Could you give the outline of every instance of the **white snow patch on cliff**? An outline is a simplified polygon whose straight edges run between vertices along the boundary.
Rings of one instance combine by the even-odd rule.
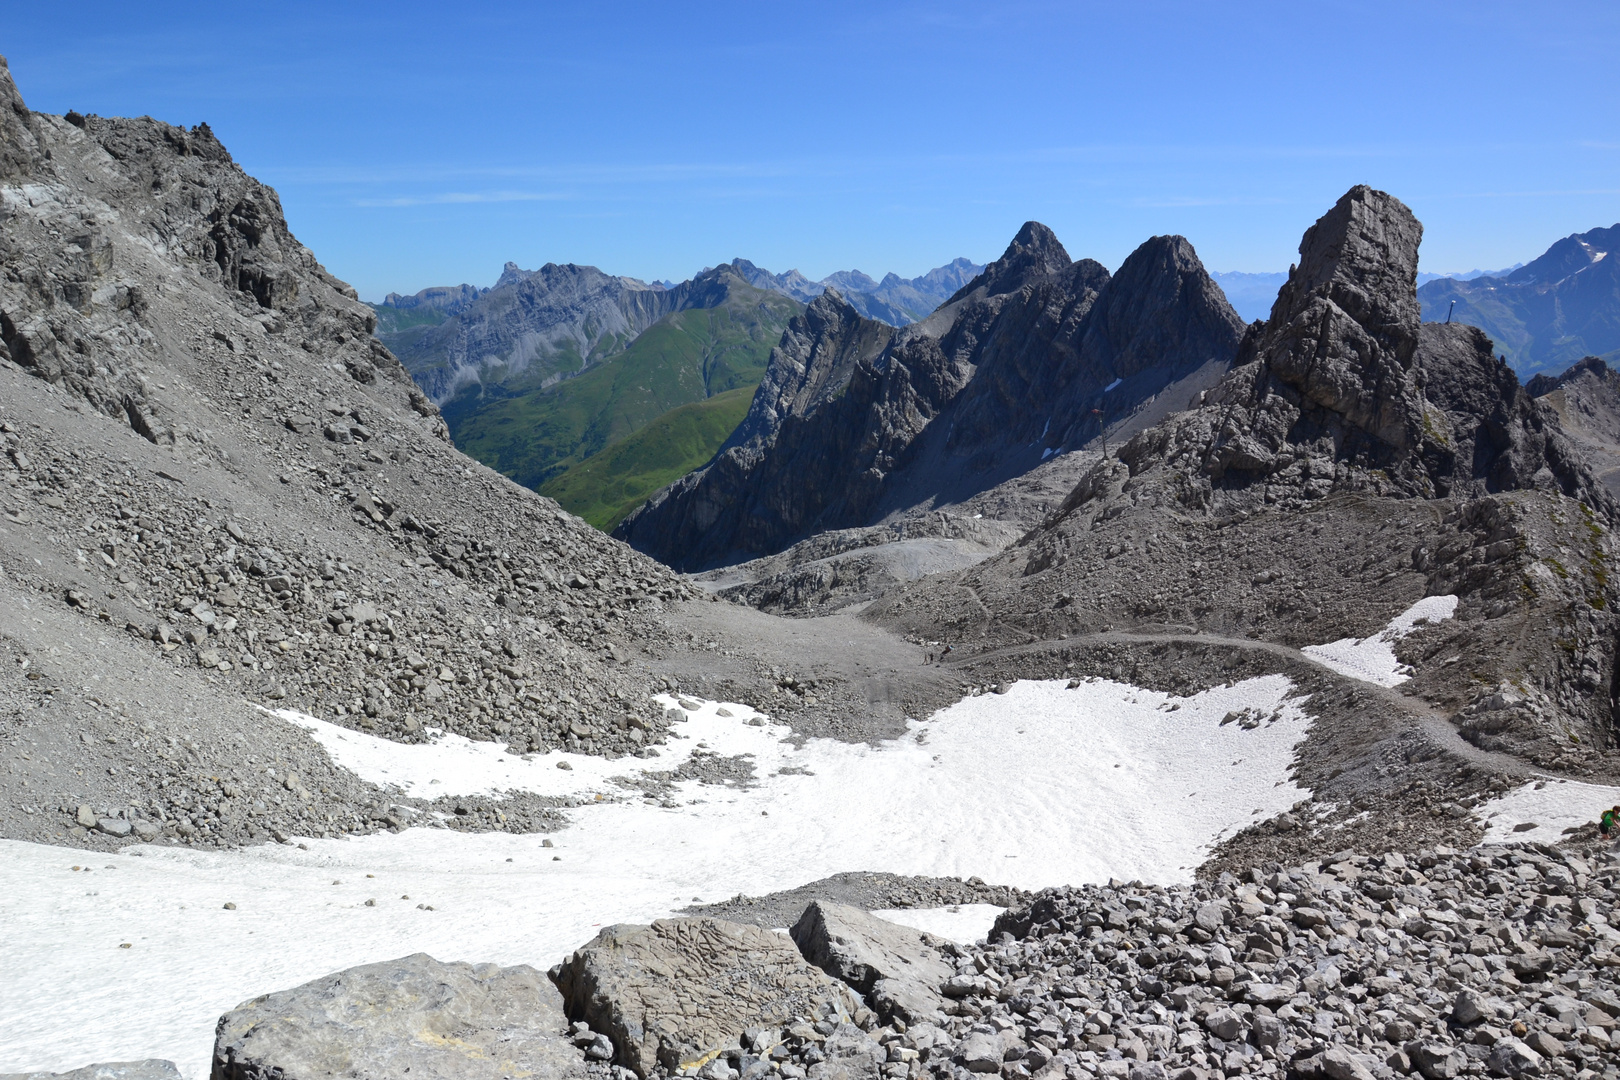
[[[1393,644],[1413,631],[1419,623],[1430,623],[1452,618],[1459,600],[1455,595],[1424,597],[1394,619],[1379,633],[1363,639],[1346,638],[1323,645],[1306,646],[1301,651],[1338,673],[1387,687],[1399,685],[1411,678],[1411,669],[1399,663],[1395,655]]]

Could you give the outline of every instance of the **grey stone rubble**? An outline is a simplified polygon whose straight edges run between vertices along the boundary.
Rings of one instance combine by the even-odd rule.
[[[1611,923],[1620,894],[1620,854],[1607,844],[1578,843],[1561,848],[1524,844],[1369,855],[1346,851],[1290,868],[1274,864],[1183,887],[1127,883],[1051,889],[1000,916],[986,943],[946,943],[835,904],[812,903],[789,939],[763,929],[706,918],[609,928],[551,971],[570,1020],[566,1041],[549,1005],[519,1011],[542,1016],[557,1067],[620,1080],[680,1075],[712,1080],[977,1080],[1205,1080],[1249,1076],[1285,1080],[1447,1080],[1467,1076],[1603,1078],[1620,1077],[1620,929]],[[432,1009],[412,997],[408,1007],[461,1021],[493,1006],[492,979],[522,975],[523,994],[549,1000],[528,969],[466,968],[415,957],[347,972],[240,1008],[222,1020],[216,1061],[251,1063],[225,1075],[321,1075],[320,1062],[354,1061],[362,1075],[375,1075],[408,1024],[387,1007],[377,1022],[344,1010],[346,1001],[379,999],[366,980],[406,989],[431,974]],[[471,1064],[450,1075],[486,1076],[487,1065]],[[282,1019],[255,1027],[267,1010]],[[486,981],[463,987],[468,972]]]
[[[1620,1009],[1620,931],[1610,923],[1620,891],[1620,861],[1612,849],[1589,852],[1511,845],[1373,856],[1344,852],[1291,869],[1273,865],[1184,888],[1128,884],[1048,890],[1027,907],[1003,915],[985,947],[963,950],[950,991],[957,996],[950,1053],[928,1059],[934,1076],[967,1080],[976,1072],[1015,1077],[1210,1077],[1248,1075],[1343,1080],[1411,1074],[1434,1080],[1466,1075],[1620,1076],[1612,1036]]]

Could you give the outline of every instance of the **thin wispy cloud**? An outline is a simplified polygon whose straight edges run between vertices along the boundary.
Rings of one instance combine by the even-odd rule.
[[[1122,205],[1138,208],[1167,208],[1171,209],[1228,206],[1260,206],[1283,205],[1297,201],[1273,197],[1241,196],[1226,197],[1204,196],[1162,196],[1158,197],[1140,197],[1120,201]]]
[[[501,203],[565,201],[574,198],[572,194],[542,192],[501,191],[497,192],[448,192],[423,195],[376,198],[361,198],[351,201],[354,206],[373,208],[392,208],[428,205],[480,204]]]
[[[1607,196],[1620,195],[1620,188],[1597,188],[1593,189],[1564,189],[1474,192],[1456,192],[1436,197],[1466,199],[1529,198],[1563,197],[1568,196]]]

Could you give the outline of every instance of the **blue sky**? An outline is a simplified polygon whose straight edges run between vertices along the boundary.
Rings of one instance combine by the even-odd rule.
[[[842,268],[915,274],[960,255],[993,259],[1026,218],[1052,225],[1071,253],[1114,265],[1155,233],[1184,233],[1213,270],[1286,270],[1304,228],[1352,184],[1365,181],[1402,197],[1425,223],[1424,270],[1495,268],[1533,257],[1559,236],[1620,221],[1620,5],[1605,3],[1151,3],[600,3],[184,4],[76,3],[69,19],[60,5],[3,0],[0,47],[32,108],[208,122],[246,170],[277,187],[295,234],[366,297],[464,281],[489,285],[504,263],[580,262],[648,279],[675,278],[739,254],[778,272],[795,266],[815,279]]]

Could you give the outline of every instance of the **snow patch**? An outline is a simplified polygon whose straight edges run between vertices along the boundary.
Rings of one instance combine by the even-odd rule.
[[[1104,388],[1103,392],[1106,394],[1111,392],[1123,382],[1123,378],[1116,378]]]
[[[405,790],[498,791],[529,785],[552,794],[602,788],[614,797],[569,810],[572,826],[550,837],[428,829],[221,852],[147,844],[106,857],[59,847],[0,840],[0,1072],[68,1069],[97,1061],[169,1058],[194,1080],[208,1075],[213,1027],[221,1014],[256,994],[291,987],[343,968],[424,951],[440,959],[551,966],[612,922],[648,922],[698,902],[781,891],[850,869],[983,879],[1025,888],[1107,881],[1186,882],[1218,841],[1307,797],[1289,778],[1289,767],[1309,724],[1285,676],[1267,676],[1183,698],[1105,680],[1017,682],[1006,693],[970,697],[876,746],[811,739],[796,747],[780,725],[753,726],[751,709],[707,702],[674,727],[663,758],[600,763],[573,756],[574,773],[442,737],[423,747],[401,747],[301,720],[345,768]],[[615,774],[670,766],[700,749],[752,756],[758,782],[748,789],[681,781],[669,799],[648,800],[610,783]],[[966,907],[932,924],[947,936],[981,936],[987,915]],[[1220,720],[1246,708],[1276,717],[1251,731]]]
[[[1532,842],[1552,844],[1561,841],[1565,829],[1589,823],[1596,823],[1604,810],[1620,804],[1620,788],[1565,780],[1544,780],[1525,784],[1483,805],[1477,812],[1486,824],[1485,843]],[[1517,830],[1520,825],[1533,825],[1530,829]]]
[[[1392,645],[1413,631],[1420,622],[1439,622],[1453,617],[1458,603],[1456,595],[1424,597],[1394,619],[1378,634],[1362,639],[1346,638],[1323,645],[1306,646],[1301,651],[1340,674],[1391,688],[1408,680],[1412,669],[1399,663]]]
[[[937,908],[890,909],[873,911],[872,914],[882,919],[929,933],[941,938],[965,945],[985,941],[996,920],[1006,909],[998,906],[985,904],[963,904]]]
[[[555,750],[542,755],[514,755],[501,743],[474,740],[429,728],[427,744],[401,743],[341,727],[294,710],[278,710],[273,714],[308,731],[338,765],[371,782],[416,798],[477,795],[498,797],[511,791],[561,797],[624,792],[624,785],[611,783],[613,778],[632,778],[649,772],[676,770],[698,747],[727,756],[755,751],[782,738],[790,729],[750,727],[747,722],[762,718],[754,709],[736,703],[725,707],[732,717],[719,716],[720,703],[704,702],[672,727],[673,736],[655,758],[604,758]],[[662,695],[654,699],[667,708],[678,708],[678,699]]]

